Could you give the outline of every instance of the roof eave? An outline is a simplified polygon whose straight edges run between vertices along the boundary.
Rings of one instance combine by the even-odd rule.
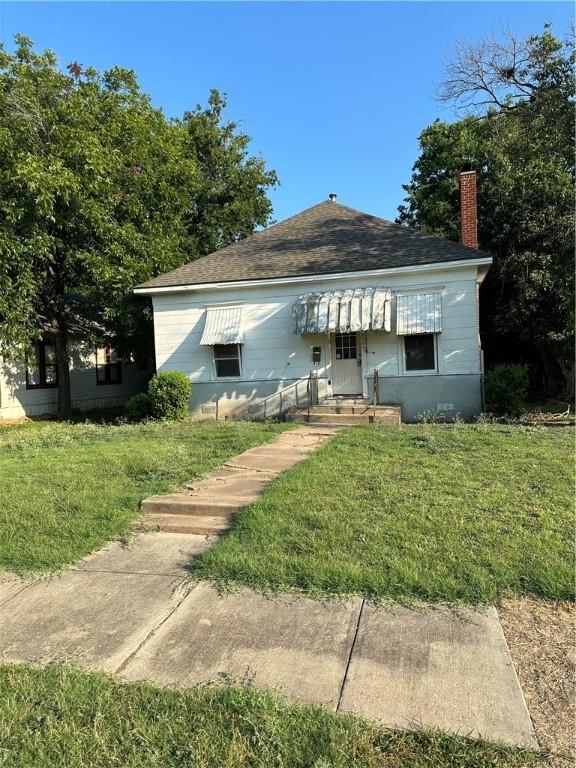
[[[188,292],[243,287],[312,282],[319,280],[336,280],[354,277],[374,277],[411,272],[420,272],[444,270],[470,266],[484,267],[489,268],[493,261],[492,257],[479,254],[477,258],[471,258],[458,260],[367,270],[363,270],[335,273],[327,273],[243,280],[157,286],[148,286],[144,284],[136,287],[133,292],[138,295],[151,296],[165,293]]]

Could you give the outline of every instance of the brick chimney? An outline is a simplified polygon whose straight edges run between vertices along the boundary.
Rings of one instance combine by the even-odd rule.
[[[462,245],[477,249],[478,245],[477,222],[477,175],[475,170],[465,171],[460,173],[460,197],[461,231],[460,240]]]

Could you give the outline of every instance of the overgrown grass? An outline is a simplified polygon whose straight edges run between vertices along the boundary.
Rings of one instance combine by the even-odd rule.
[[[321,708],[289,704],[275,696],[249,687],[203,686],[184,691],[161,690],[145,684],[122,684],[106,676],[62,667],[39,669],[9,666],[0,669],[0,764],[6,768],[166,768],[392,768],[517,768],[541,764],[535,754],[433,733],[391,733],[353,716],[340,716]]]
[[[524,593],[551,598],[567,598],[573,596],[573,431],[569,428],[549,429],[496,424],[460,425],[418,425],[393,428],[370,426],[346,430],[307,460],[276,480],[258,502],[239,514],[232,532],[191,566],[194,577],[214,579],[224,585],[240,583],[262,590],[296,589],[314,593],[358,593],[375,598],[478,603],[495,601],[502,593]]]
[[[272,439],[285,427],[277,424],[234,423],[228,424],[183,422],[174,424],[148,423],[139,425],[95,423],[39,423],[0,428],[0,568],[17,572],[57,569],[74,561],[128,530],[130,521],[138,515],[140,501],[148,495],[169,491],[210,470],[239,452]]]

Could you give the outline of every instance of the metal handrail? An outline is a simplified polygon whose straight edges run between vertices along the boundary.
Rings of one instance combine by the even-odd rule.
[[[307,422],[311,421],[310,420],[311,406],[311,386],[313,373],[314,372],[310,371],[307,381],[306,389],[307,393]]]
[[[376,422],[376,409],[377,403],[379,399],[379,384],[378,371],[375,367],[373,374],[373,421]]]
[[[306,379],[302,378],[297,379],[287,386],[271,394],[264,398],[256,404],[248,403],[241,406],[232,414],[232,418],[238,418],[243,412],[248,410],[255,405],[263,409],[266,415],[268,404],[275,398],[279,398],[282,405],[283,398],[289,390],[294,389],[295,395],[296,405],[300,405],[299,396],[299,386],[306,382],[307,399],[308,409],[310,409],[310,392],[311,388],[310,381],[312,377],[312,371]]]

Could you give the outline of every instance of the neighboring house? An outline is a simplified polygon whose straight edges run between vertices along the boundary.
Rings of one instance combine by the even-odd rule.
[[[431,236],[340,205],[332,198],[263,231],[137,287],[135,292],[153,299],[157,371],[180,370],[192,381],[191,412],[199,416],[276,415],[307,396],[310,371],[316,377],[319,400],[331,396],[377,397],[379,403],[401,405],[404,420],[415,420],[423,411],[432,410],[469,417],[481,411],[482,357],[479,334],[478,288],[492,263],[489,255],[476,249],[476,178],[473,172],[461,176],[463,245]]]
[[[76,337],[70,342],[72,406],[84,410],[112,407],[123,404],[132,394],[143,390],[153,372],[151,368],[144,370],[138,368],[135,363],[120,359],[109,345],[95,350],[80,338]],[[31,353],[23,360],[0,360],[0,419],[10,419],[25,416],[35,416],[55,414],[57,409],[57,386],[54,348],[51,340],[47,337],[35,344]]]

